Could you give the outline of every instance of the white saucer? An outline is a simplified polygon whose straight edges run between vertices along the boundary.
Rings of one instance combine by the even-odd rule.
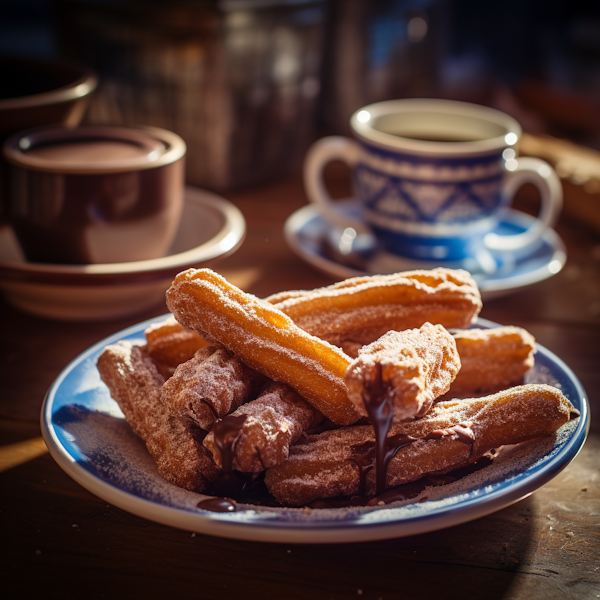
[[[389,273],[436,266],[460,267],[472,271],[484,299],[498,297],[549,278],[561,271],[566,261],[566,250],[563,242],[554,230],[548,229],[539,242],[517,253],[506,253],[486,252],[488,261],[492,261],[493,269],[482,269],[478,260],[462,264],[424,263],[401,258],[383,251],[377,251],[359,266],[339,262],[328,249],[327,240],[331,232],[331,225],[322,218],[316,206],[310,204],[294,212],[285,222],[284,233],[288,244],[297,255],[319,270],[337,279],[382,273]],[[509,209],[494,232],[500,235],[519,233],[530,227],[535,218],[514,209]],[[356,212],[356,200],[343,200],[338,203],[349,212]]]
[[[0,227],[0,287],[7,301],[24,311],[48,318],[74,321],[115,319],[138,313],[157,305],[164,300],[165,293],[176,274],[188,268],[210,265],[235,251],[242,244],[246,230],[245,218],[236,206],[219,196],[197,188],[187,187],[185,193],[185,204],[179,229],[172,247],[167,256],[157,259],[125,263],[78,265],[60,265],[25,262],[12,231],[9,227]]]

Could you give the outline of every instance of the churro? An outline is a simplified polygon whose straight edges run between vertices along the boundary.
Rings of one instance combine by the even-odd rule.
[[[178,365],[193,357],[196,351],[207,344],[197,333],[185,329],[171,316],[165,320],[147,327],[144,333],[147,341],[146,347],[148,353],[163,376],[167,378],[171,376]]]
[[[377,275],[348,279],[330,286],[310,291],[284,292],[270,296],[266,300],[288,315],[300,327],[306,331],[355,354],[357,348],[374,341],[390,330],[402,330],[420,327],[425,322],[442,325],[448,329],[468,327],[478,314],[482,306],[479,290],[471,275],[467,271],[438,268],[430,271],[420,270],[404,272],[388,275]]]
[[[272,379],[289,385],[327,417],[337,424],[346,425],[353,423],[358,419],[358,415],[347,395],[344,374],[351,361],[340,349],[300,329],[288,316],[266,302],[243,292],[209,269],[191,269],[178,274],[167,293],[167,304],[177,320],[185,327],[197,332],[203,339],[227,348],[246,364]]]
[[[192,358],[178,366],[173,374],[164,384],[161,394],[162,401],[172,414],[178,417],[186,416],[202,429],[208,431],[216,420],[235,410],[245,402],[256,397],[266,378],[243,363],[228,350],[211,346],[204,346]]]
[[[218,421],[204,440],[204,445],[212,454],[216,464],[226,472],[234,469],[244,472],[259,472],[283,462],[288,457],[290,445],[300,438],[304,431],[320,423],[323,419],[323,415],[285,384],[270,382],[257,398],[245,404],[229,415]]]
[[[490,450],[508,444],[515,444],[553,433],[569,419],[573,407],[557,388],[546,385],[531,384],[512,388],[484,398],[441,402],[433,406],[424,418],[392,425],[386,446],[389,457],[385,486],[390,487],[413,481],[427,475],[442,474],[474,462]],[[324,432],[320,434],[303,438],[291,448],[289,457],[284,463],[268,470],[265,479],[268,488],[274,497],[283,505],[298,506],[305,505],[317,499],[360,494],[373,495],[376,488],[374,467],[375,453],[375,439],[372,427],[359,425]]]
[[[447,395],[449,397],[472,397],[478,394],[489,393],[523,383],[525,374],[534,365],[535,340],[533,336],[522,328],[510,326],[487,329],[470,329],[454,333],[454,335],[462,366]]]
[[[97,365],[102,379],[109,389],[112,397],[117,402],[130,426],[144,441],[149,452],[156,462],[160,475],[169,482],[186,489],[199,492],[205,490],[209,483],[216,480],[220,473],[208,452],[201,443],[205,432],[197,429],[189,419],[175,418],[161,400],[161,388],[165,379],[158,371],[154,363],[143,348],[128,341],[122,341],[113,345],[107,346],[99,357]]]
[[[402,331],[390,331],[374,342],[362,348],[357,359],[352,362],[345,375],[349,396],[360,415],[367,416],[371,403],[381,400],[389,401],[389,411],[395,420],[403,420],[423,416],[436,398],[447,392],[459,371],[461,364],[454,339],[443,326],[426,323],[419,328]]]

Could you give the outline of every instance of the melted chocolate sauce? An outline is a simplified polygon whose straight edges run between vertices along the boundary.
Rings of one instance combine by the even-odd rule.
[[[225,498],[217,497],[212,498],[208,498],[199,502],[197,505],[199,508],[213,512],[235,512],[237,509],[237,505],[235,501]]]
[[[214,435],[214,443],[220,453],[223,472],[229,472],[233,470],[233,463],[235,447],[244,423],[247,419],[247,415],[230,415],[215,422],[211,430]]]
[[[199,503],[197,507],[218,512],[231,512],[237,510],[237,505],[231,500],[226,496],[234,496],[237,500],[246,504],[273,506],[277,504],[274,499],[267,491],[263,479],[265,473],[243,473],[233,469],[233,462],[235,451],[235,446],[248,415],[229,415],[221,419],[217,419],[213,425],[214,442],[220,453],[221,457],[223,476],[217,481],[213,483],[209,491],[216,496]]]
[[[417,438],[402,434],[399,434],[385,438],[385,443],[382,463],[378,462],[376,443],[370,441],[353,447],[352,449],[353,455],[351,459],[359,469],[359,495],[366,495],[366,478],[369,471],[378,464],[383,464],[383,472],[385,477],[390,460],[396,455],[399,450],[413,443]],[[383,493],[378,489],[377,493]]]
[[[392,400],[393,388],[390,384],[383,381],[381,363],[375,363],[376,370],[372,379],[364,384],[365,390],[363,401],[375,434],[375,457],[376,479],[376,489],[378,494],[385,490],[387,465],[386,458],[386,439],[391,425],[393,413]],[[361,467],[361,476],[366,475],[363,468]]]
[[[265,472],[257,473],[244,473],[237,471],[232,471],[225,474],[217,481],[212,484],[206,493],[222,498],[234,498],[239,503],[261,506],[279,506],[279,504],[269,492],[264,481]]]

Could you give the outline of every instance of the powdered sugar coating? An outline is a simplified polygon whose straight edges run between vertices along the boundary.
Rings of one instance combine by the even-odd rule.
[[[160,392],[164,379],[143,348],[128,341],[120,341],[115,344],[107,346],[99,357],[97,365],[102,379],[109,389],[113,398],[117,402],[131,427],[145,442],[149,452],[155,460],[161,476],[171,483],[195,491],[205,490],[207,481],[214,480],[219,476],[219,472],[212,459],[195,435],[188,420],[174,417],[162,401]]]
[[[426,323],[419,328],[402,331],[389,331],[375,342],[363,347],[346,372],[346,380],[349,396],[358,411],[363,415],[368,415],[363,401],[371,394],[370,389],[377,378],[381,377],[381,383],[388,391],[395,420],[404,420],[424,415],[435,399],[448,391],[460,368],[460,360],[454,339],[443,326]]]
[[[164,384],[161,394],[162,400],[174,416],[178,418],[186,416],[202,429],[208,431],[216,419],[226,415],[256,396],[265,379],[262,375],[247,366],[226,349],[207,346],[202,348],[189,360],[179,365],[172,376]]]
[[[231,414],[235,417],[245,415],[246,419],[240,429],[233,448],[233,468],[243,472],[259,472],[283,462],[288,457],[290,446],[300,438],[305,430],[318,424],[323,420],[322,414],[286,385],[273,382],[268,384],[257,398],[245,404]],[[212,431],[204,439],[204,445],[211,453],[216,463],[222,467],[220,452],[214,442],[214,435]]]

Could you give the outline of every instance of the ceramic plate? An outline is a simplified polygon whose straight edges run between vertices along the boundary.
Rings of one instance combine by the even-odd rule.
[[[375,540],[406,536],[441,529],[475,519],[503,508],[527,496],[554,477],[573,460],[583,445],[589,426],[589,405],[583,388],[571,370],[556,356],[538,345],[535,365],[528,375],[527,382],[547,383],[559,387],[581,413],[580,417],[569,422],[554,437],[519,448],[505,458],[456,482],[426,489],[421,496],[404,503],[398,502],[382,508],[336,508],[320,509],[260,508],[243,504],[234,513],[214,513],[197,508],[198,501],[206,497],[173,486],[162,479],[143,443],[132,431],[99,376],[96,366],[97,358],[106,345],[122,339],[144,341],[144,328],[150,324],[162,320],[164,316],[144,322],[120,332],[94,345],[68,365],[50,388],[42,408],[41,423],[44,438],[52,456],[73,479],[102,499],[136,515],[164,524],[199,533],[246,540],[292,543],[333,543]],[[496,324],[479,319],[478,327],[490,327]]]
[[[548,229],[539,242],[517,253],[486,252],[482,261],[471,260],[461,264],[422,263],[400,258],[385,252],[377,252],[361,264],[341,264],[328,249],[327,239],[332,227],[323,219],[315,205],[309,204],[296,211],[287,219],[284,230],[287,242],[296,254],[321,271],[338,279],[381,273],[390,273],[421,268],[428,269],[437,266],[447,266],[451,268],[464,268],[471,271],[478,284],[483,299],[487,300],[507,294],[551,277],[561,271],[566,261],[565,245],[553,229]],[[534,217],[510,208],[495,230],[498,235],[509,235],[523,232],[535,221]],[[349,213],[356,214],[356,200],[338,201]],[[493,264],[491,268],[487,266],[484,262]]]

